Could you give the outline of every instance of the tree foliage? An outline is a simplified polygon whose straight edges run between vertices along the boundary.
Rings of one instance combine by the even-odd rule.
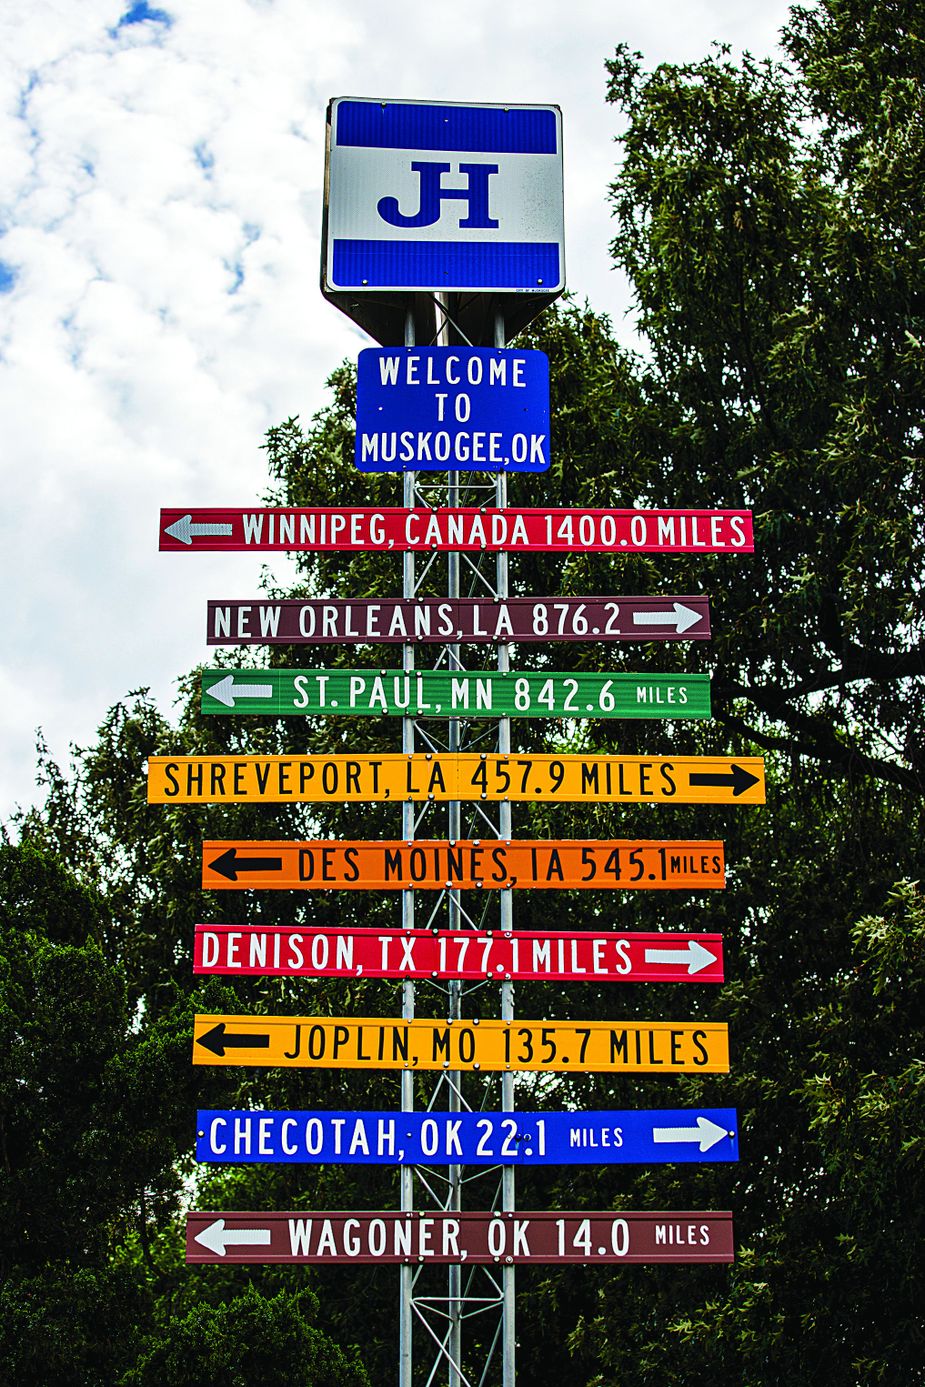
[[[734,1267],[535,1268],[519,1273],[520,1375],[529,1382],[678,1387],[719,1376],[752,1387],[917,1383],[921,1378],[923,1011],[923,613],[923,61],[920,16],[912,4],[826,0],[792,12],[781,63],[716,50],[701,63],[652,69],[622,47],[607,65],[609,96],[625,117],[613,192],[614,257],[634,288],[640,349],[620,347],[608,320],[571,302],[544,315],[524,339],[551,358],[553,469],[543,478],[509,478],[512,505],[751,506],[755,515],[755,556],[523,555],[511,563],[516,593],[709,593],[715,634],[710,645],[520,647],[518,667],[712,672],[712,723],[515,723],[517,747],[672,754],[767,752],[768,808],[516,806],[516,836],[723,838],[729,886],[707,900],[682,893],[518,893],[517,927],[705,929],[724,934],[727,983],[721,988],[518,985],[520,1016],[707,1018],[730,1023],[731,1074],[633,1079],[593,1074],[518,1079],[518,1107],[737,1106],[742,1134],[739,1166],[525,1168],[517,1173],[520,1207],[733,1209],[738,1246]],[[397,896],[353,893],[230,893],[216,901],[198,889],[204,838],[397,837],[392,806],[148,806],[142,764],[151,754],[397,750],[397,725],[385,719],[201,717],[195,670],[181,680],[179,717],[169,722],[141,690],[113,709],[67,775],[41,756],[48,800],[20,823],[21,846],[2,849],[0,1113],[4,1143],[3,1347],[19,1381],[108,1382],[363,1381],[348,1345],[358,1341],[373,1381],[392,1377],[397,1279],[390,1269],[184,1268],[177,1208],[192,1186],[202,1208],[394,1208],[398,1181],[388,1167],[191,1166],[195,1107],[397,1107],[398,1077],[366,1071],[191,1070],[188,1039],[194,1010],[396,1014],[395,985],[371,980],[194,979],[190,968],[194,922],[396,925]],[[292,418],[268,433],[269,502],[284,505],[395,505],[395,479],[352,469],[355,372],[347,364],[330,381],[330,403],[305,430]],[[395,555],[303,554],[292,595],[396,596],[402,587]],[[269,663],[394,666],[395,648],[272,647]],[[419,987],[419,1014],[441,1014],[443,994]],[[37,1171],[48,1209],[35,1221],[28,1210]],[[421,591],[440,593],[444,572],[434,566]]]
[[[610,99],[624,111],[623,158],[611,193],[618,229],[612,252],[633,286],[647,355],[637,374],[642,400],[626,412],[623,452],[641,462],[634,480],[648,498],[663,494],[666,475],[678,504],[719,491],[729,504],[751,504],[758,519],[759,551],[739,587],[725,590],[715,678],[725,726],[848,775],[861,768],[921,793],[924,781],[923,481],[922,392],[925,369],[922,184],[925,167],[921,17],[915,4],[828,0],[814,9],[794,9],[783,40],[790,64],[732,59],[724,48],[700,64],[643,71],[639,57],[622,47],[608,64]]]

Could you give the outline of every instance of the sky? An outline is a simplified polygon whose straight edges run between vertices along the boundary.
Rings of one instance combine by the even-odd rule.
[[[607,192],[618,156],[618,113],[605,103],[605,60],[620,41],[644,53],[647,64],[700,59],[715,39],[762,56],[773,53],[788,7],[779,0],[528,0],[465,0],[193,0],[9,0],[0,10],[0,558],[9,602],[0,658],[0,820],[42,798],[35,784],[35,741],[39,727],[56,762],[68,765],[71,745],[89,745],[108,708],[132,689],[147,686],[170,715],[179,674],[204,661],[206,600],[257,596],[261,561],[256,555],[159,555],[156,532],[160,507],[253,506],[266,490],[263,439],[268,428],[296,414],[305,422],[324,402],[326,376],[372,341],[322,298],[318,287],[326,104],[334,96],[557,104],[563,109],[568,288],[613,318],[618,335],[633,340],[626,287],[610,267]],[[287,560],[273,560],[272,572],[284,580]]]

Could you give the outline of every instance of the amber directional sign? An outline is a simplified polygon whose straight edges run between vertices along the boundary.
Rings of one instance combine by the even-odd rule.
[[[420,840],[349,841],[343,840],[204,842],[202,884],[205,889],[342,889],[365,890],[518,888],[523,889],[685,889],[722,888],[725,883],[723,842],[714,841],[662,840]]]
[[[710,717],[710,677],[700,674],[574,673],[422,670],[410,673],[399,670],[287,669],[256,670],[248,669],[205,671],[202,677],[201,711],[206,714],[256,713],[275,716],[280,714],[398,716],[454,718],[523,717],[657,719],[696,719]]]
[[[188,1263],[478,1263],[482,1264],[727,1263],[734,1260],[732,1214],[728,1212],[573,1212],[519,1211],[507,1213],[477,1212],[443,1213],[189,1212],[186,1217],[186,1259]]]
[[[722,936],[708,933],[617,932],[449,931],[354,928],[309,930],[291,926],[239,926],[223,924],[198,924],[195,929],[194,974],[265,976],[418,978],[622,982],[723,982]]]
[[[763,758],[542,755],[454,754],[390,754],[379,755],[289,756],[157,756],[148,758],[148,801],[154,803],[187,802],[211,803],[262,802],[479,801],[719,803],[762,804],[765,800]]]
[[[384,508],[203,509],[192,511],[179,508],[160,511],[160,549],[166,551],[313,551],[392,552],[434,550],[477,552],[483,551],[604,552],[627,554],[643,552],[682,553],[749,553],[753,551],[752,513],[746,510],[523,509],[465,508],[416,509]]]
[[[306,1017],[275,1017],[196,1015],[193,1050],[193,1064],[323,1068],[506,1070],[565,1072],[713,1073],[729,1071],[727,1025],[709,1022],[624,1021],[608,1022],[460,1020]]]
[[[208,602],[207,643],[213,645],[290,644],[326,644],[349,645],[418,642],[445,643],[452,640],[467,643],[710,640],[709,600],[704,596],[540,598],[299,599]]]

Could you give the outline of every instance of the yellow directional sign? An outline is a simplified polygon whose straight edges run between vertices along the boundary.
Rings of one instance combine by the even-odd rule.
[[[629,1021],[598,1022],[402,1019],[196,1015],[193,1050],[193,1064],[323,1068],[510,1070],[618,1072],[729,1072],[727,1025],[705,1022]]]
[[[765,800],[763,758],[611,756],[607,755],[392,754],[383,755],[172,757],[150,757],[148,763],[148,801],[153,803],[326,802],[497,800],[576,802],[650,801],[654,802],[762,804]]]

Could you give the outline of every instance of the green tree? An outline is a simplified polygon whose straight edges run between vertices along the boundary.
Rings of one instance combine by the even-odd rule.
[[[369,1379],[354,1354],[344,1353],[308,1322],[317,1312],[317,1299],[307,1291],[263,1297],[254,1286],[248,1286],[244,1293],[221,1305],[198,1305],[156,1337],[143,1352],[137,1365],[123,1380],[122,1387],[200,1387],[206,1383],[221,1383],[229,1387],[294,1387],[367,1387]]]
[[[755,508],[758,550],[737,584],[722,584],[715,655],[719,716],[726,727],[793,756],[818,759],[831,775],[873,774],[921,794],[923,787],[925,633],[923,629],[923,446],[921,400],[925,375],[922,176],[925,168],[921,15],[917,4],[825,0],[812,9],[794,8],[783,41],[789,64],[732,59],[722,47],[702,63],[644,71],[638,56],[621,47],[608,65],[610,98],[624,112],[623,155],[611,195],[618,227],[613,256],[631,280],[646,351],[636,370],[638,394],[622,412],[622,456],[638,461],[628,477],[636,495],[701,505],[707,495]]]
[[[264,1300],[257,1290],[222,1307],[201,1307],[195,1319],[176,1285],[184,1277],[176,1231],[181,1180],[188,1169],[197,1092],[189,1051],[193,1011],[237,1004],[229,990],[211,984],[198,998],[160,979],[160,1010],[149,1016],[143,998],[134,1001],[116,942],[132,931],[116,924],[107,899],[28,838],[21,845],[0,844],[0,1348],[6,1381],[37,1387],[56,1381],[68,1387],[110,1387],[141,1358],[137,1382],[200,1382],[219,1379],[181,1375],[182,1355],[204,1370],[233,1365],[238,1356],[263,1381],[300,1381],[308,1387],[367,1381],[360,1366],[305,1320],[316,1308],[311,1295]],[[257,1370],[276,1341],[277,1378]],[[195,1325],[209,1329],[202,1351],[188,1352]],[[179,1357],[159,1358],[161,1340],[184,1349]],[[252,1331],[250,1358],[241,1353],[240,1334]]]
[[[623,48],[608,65],[610,97],[624,112],[614,255],[635,292],[641,351],[620,348],[606,320],[573,304],[545,314],[525,340],[550,354],[554,466],[546,478],[510,479],[513,505],[751,506],[755,515],[755,557],[519,556],[511,565],[515,592],[709,592],[715,633],[710,646],[520,648],[518,666],[710,671],[715,715],[711,725],[517,722],[516,746],[673,753],[767,751],[768,808],[516,807],[516,836],[713,837],[725,840],[729,886],[706,901],[671,892],[517,897],[517,926],[717,929],[725,938],[725,987],[518,987],[520,1016],[706,1017],[730,1022],[732,1073],[707,1080],[584,1075],[518,1086],[519,1107],[737,1105],[743,1142],[740,1166],[526,1169],[518,1174],[520,1207],[732,1208],[738,1229],[735,1267],[531,1270],[520,1273],[520,1374],[532,1383],[686,1385],[720,1375],[750,1387],[795,1380],[817,1387],[921,1382],[921,1070],[922,907],[914,882],[922,878],[922,678],[923,72],[920,16],[913,5],[830,0],[792,14],[783,64],[734,59],[722,48],[697,65],[645,68]],[[172,727],[141,692],[113,710],[68,777],[44,760],[49,802],[23,824],[24,841],[52,849],[104,895],[107,939],[145,1025],[179,1026],[196,1004],[189,952],[195,919],[395,925],[396,899],[347,893],[212,900],[197,889],[200,845],[205,837],[397,836],[391,807],[147,806],[141,764],[152,753],[396,749],[397,726],[383,720],[202,718],[195,671],[183,681],[180,720]],[[253,1313],[267,1325],[308,1281],[319,1297],[319,1324],[347,1343],[358,1338],[375,1381],[394,1372],[394,1273],[266,1268],[183,1271],[176,1217],[166,1200],[147,1222],[161,1346],[148,1341],[136,1371],[167,1374],[201,1323],[210,1368]],[[395,479],[353,471],[354,371],[347,365],[331,378],[331,402],[305,432],[291,419],[268,434],[271,504],[396,504]],[[188,1049],[174,1049],[160,1077],[188,1106],[221,1104],[380,1108],[397,1104],[397,1079],[369,1072],[312,1074],[309,1098],[299,1072],[189,1070]],[[197,1195],[208,1208],[391,1207],[397,1200],[395,1173],[379,1167],[265,1167],[198,1171]],[[395,556],[304,554],[293,595],[396,595],[401,585]],[[310,984],[312,1010],[388,1015],[396,1009],[391,983],[322,981]],[[207,996],[243,1010],[298,1010],[304,983],[255,979]],[[395,649],[272,648],[270,663],[394,665]],[[113,1265],[144,1265],[139,1236],[126,1233],[112,1254]],[[177,1111],[171,1144],[177,1161],[192,1143]],[[245,1285],[262,1292],[263,1309],[240,1299]],[[421,1012],[443,1005],[422,988]],[[895,1315],[878,1314],[886,1284]],[[436,567],[424,590],[442,590]]]

